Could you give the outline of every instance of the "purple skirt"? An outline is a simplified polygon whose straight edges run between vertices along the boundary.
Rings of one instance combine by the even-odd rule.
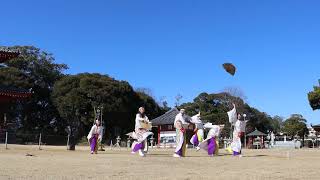
[[[135,146],[134,146],[132,151],[135,152],[140,151],[138,150],[143,150],[144,148],[144,142],[139,143],[135,144]]]
[[[216,149],[216,141],[214,137],[212,138],[208,141],[208,155],[212,156],[214,153]]]
[[[98,136],[99,135],[93,135],[93,136],[90,140],[90,146],[91,152],[96,152],[97,150]]]
[[[199,144],[199,140],[197,134],[196,134],[193,136],[192,143],[194,146],[198,146]]]

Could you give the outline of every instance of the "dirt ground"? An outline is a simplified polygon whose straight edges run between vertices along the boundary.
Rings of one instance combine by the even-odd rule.
[[[77,150],[73,152],[67,151],[65,147],[58,147],[46,146],[40,151],[37,146],[27,146],[9,145],[9,150],[5,150],[4,145],[0,145],[0,180],[13,179],[26,180],[42,180],[46,179],[53,180],[67,180],[72,179],[77,180],[94,179],[127,179],[138,180],[143,179],[147,180],[152,179],[194,179],[198,180],[205,179],[247,180],[274,179],[284,180],[287,179],[320,179],[320,149],[284,150],[243,150],[243,158],[236,158],[229,155],[223,150],[220,150],[221,155],[217,157],[207,157],[205,152],[197,152],[193,150],[187,150],[187,158],[176,159],[172,157],[172,149],[164,150],[152,149],[146,158],[142,158],[137,155],[131,155],[127,149],[109,149],[96,155],[89,154],[88,148],[76,146]],[[26,156],[28,153],[35,156]]]

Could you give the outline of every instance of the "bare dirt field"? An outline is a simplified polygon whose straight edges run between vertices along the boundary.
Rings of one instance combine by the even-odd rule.
[[[207,157],[205,152],[197,152],[193,150],[187,150],[187,158],[176,159],[172,157],[172,149],[164,150],[154,149],[150,151],[147,157],[142,158],[137,155],[131,155],[127,149],[115,149],[111,150],[107,148],[105,152],[101,152],[97,155],[90,155],[87,147],[82,147],[76,146],[77,150],[73,152],[67,151],[62,147],[44,146],[42,151],[37,149],[37,146],[26,146],[10,145],[9,150],[5,150],[4,145],[0,145],[0,179],[41,180],[47,179],[54,180],[67,180],[72,179],[76,180],[95,179],[133,179],[138,180],[142,179],[146,180],[153,179],[194,179],[198,180],[205,179],[247,180],[274,179],[284,180],[287,179],[312,179],[316,180],[320,179],[320,149],[284,150],[243,150],[243,158],[236,158],[229,155],[220,149],[221,155],[217,157]],[[35,156],[26,156],[28,153]]]

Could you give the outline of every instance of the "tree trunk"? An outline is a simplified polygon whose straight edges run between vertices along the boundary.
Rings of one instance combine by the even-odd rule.
[[[75,142],[75,137],[72,135],[71,137],[70,135],[69,144],[68,150],[73,151],[75,151],[76,141]]]

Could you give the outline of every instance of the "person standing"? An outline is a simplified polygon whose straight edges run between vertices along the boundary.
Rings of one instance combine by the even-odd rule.
[[[91,154],[97,154],[98,147],[98,143],[101,142],[102,136],[102,129],[100,121],[97,119],[95,122],[95,123],[92,127],[87,137],[88,140],[90,145]]]
[[[186,126],[189,124],[186,122],[185,109],[181,109],[179,113],[179,114],[176,115],[174,123],[174,127],[176,128],[176,148],[173,157],[177,158],[184,157],[185,157],[186,147],[186,131],[185,126]]]
[[[230,123],[232,124],[234,128],[233,132],[232,136],[233,134],[232,142],[230,147],[233,153],[233,156],[241,156],[241,152],[242,146],[241,139],[244,135],[247,121],[241,119],[241,115],[236,113],[236,108],[235,104],[233,104],[234,108],[232,110],[228,112],[229,118]]]

